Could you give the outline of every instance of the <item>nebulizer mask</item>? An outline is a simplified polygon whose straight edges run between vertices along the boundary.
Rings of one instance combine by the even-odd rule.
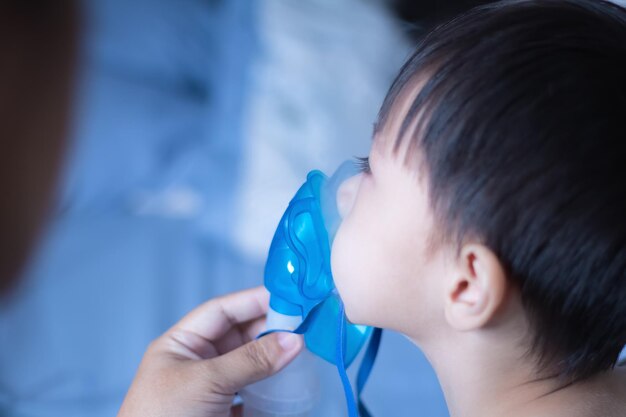
[[[287,417],[308,417],[319,399],[319,384],[316,373],[313,354],[336,366],[344,389],[349,417],[367,417],[369,413],[360,400],[360,393],[370,373],[380,342],[381,330],[350,323],[345,316],[342,302],[334,284],[330,263],[330,249],[336,232],[341,221],[337,206],[337,192],[341,184],[359,171],[353,162],[347,161],[329,178],[319,171],[311,171],[289,204],[279,223],[271,244],[265,268],[264,282],[271,295],[266,330],[259,337],[275,331],[288,331],[303,334],[307,349],[282,371],[274,376],[245,388],[240,394],[243,399],[245,416],[256,417],[282,416]],[[357,377],[357,393],[353,393],[346,370],[369,340],[369,344],[362,360]]]

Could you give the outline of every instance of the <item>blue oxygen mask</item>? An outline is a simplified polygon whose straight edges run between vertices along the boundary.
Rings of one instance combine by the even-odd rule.
[[[330,261],[331,246],[341,220],[337,205],[337,191],[345,180],[357,174],[358,170],[353,162],[347,161],[329,178],[320,171],[311,171],[303,185],[298,189],[281,218],[271,243],[264,273],[264,282],[271,295],[266,331],[258,337],[277,331],[288,331],[303,334],[307,350],[336,366],[343,385],[350,417],[369,416],[367,410],[360,401],[360,394],[370,372],[377,353],[381,335],[380,329],[350,323],[345,316],[343,304],[334,284]],[[309,404],[313,395],[306,396],[300,388],[294,389],[310,373],[304,367],[293,373],[293,367],[302,366],[298,357],[286,370],[263,382],[247,392],[248,403],[270,404],[277,416],[286,409],[294,410],[304,403]],[[357,378],[357,396],[356,400],[345,370],[354,360],[369,338],[370,343],[361,363]],[[294,393],[288,394],[295,400],[291,402],[286,397],[285,389],[293,389]],[[312,384],[306,382],[305,389]]]
[[[265,285],[271,294],[269,307],[276,312],[284,315],[302,317],[304,327],[303,332],[307,348],[316,355],[336,365],[337,331],[336,326],[341,319],[345,330],[345,346],[343,360],[346,366],[350,365],[371,334],[373,328],[349,323],[341,311],[341,301],[334,284],[330,262],[331,245],[341,220],[337,207],[337,192],[339,187],[345,180],[358,173],[354,163],[347,161],[329,179],[320,171],[311,171],[307,176],[307,180],[299,189],[289,204],[279,223],[271,244],[265,268]]]

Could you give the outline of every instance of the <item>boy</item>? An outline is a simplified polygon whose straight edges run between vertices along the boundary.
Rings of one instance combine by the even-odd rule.
[[[614,367],[626,340],[626,212],[626,118],[626,10],[602,1],[504,1],[470,11],[430,33],[401,71],[384,102],[375,128],[372,150],[361,175],[346,182],[339,194],[345,217],[333,245],[333,273],[350,321],[394,329],[406,335],[425,352],[439,377],[452,416],[626,416],[626,370]]]
[[[626,20],[625,10],[607,2],[587,0],[505,1],[473,10],[432,32],[403,67],[382,106],[369,159],[363,162],[363,173],[343,183],[338,198],[343,219],[332,249],[333,275],[350,321],[401,331],[425,352],[439,377],[452,417],[626,416],[626,370],[614,365],[626,341],[626,191],[621,179],[626,177]],[[228,415],[233,393],[246,384],[275,372],[295,356],[303,342],[281,333],[282,355],[276,334],[246,344],[257,332],[268,298],[258,289],[207,302],[152,344],[119,415]]]

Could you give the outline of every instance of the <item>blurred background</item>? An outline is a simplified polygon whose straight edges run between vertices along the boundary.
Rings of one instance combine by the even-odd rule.
[[[0,305],[0,416],[115,416],[147,345],[193,307],[217,295],[261,284],[264,261],[275,227],[290,198],[312,168],[332,173],[341,161],[368,153],[373,122],[388,86],[415,44],[430,26],[480,1],[428,0],[258,0],[83,0],[80,60],[71,145],[57,193],[55,211],[15,296]],[[375,416],[448,416],[444,400],[431,368],[417,349],[400,335],[386,331],[377,364],[363,396]],[[346,415],[340,382],[333,367],[322,367],[324,396],[316,415],[329,417]]]

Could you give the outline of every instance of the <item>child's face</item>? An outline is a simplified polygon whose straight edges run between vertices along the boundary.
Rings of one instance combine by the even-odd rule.
[[[446,273],[447,263],[443,250],[429,251],[429,238],[433,232],[433,218],[428,202],[426,179],[411,171],[402,163],[403,153],[393,154],[383,131],[375,138],[369,157],[371,172],[359,174],[344,183],[338,193],[339,206],[344,218],[336,236],[332,250],[332,265],[335,282],[345,304],[346,313],[351,322],[389,328],[407,333],[423,326],[436,326],[442,316],[436,314],[441,297],[436,296],[442,290],[439,278]]]

